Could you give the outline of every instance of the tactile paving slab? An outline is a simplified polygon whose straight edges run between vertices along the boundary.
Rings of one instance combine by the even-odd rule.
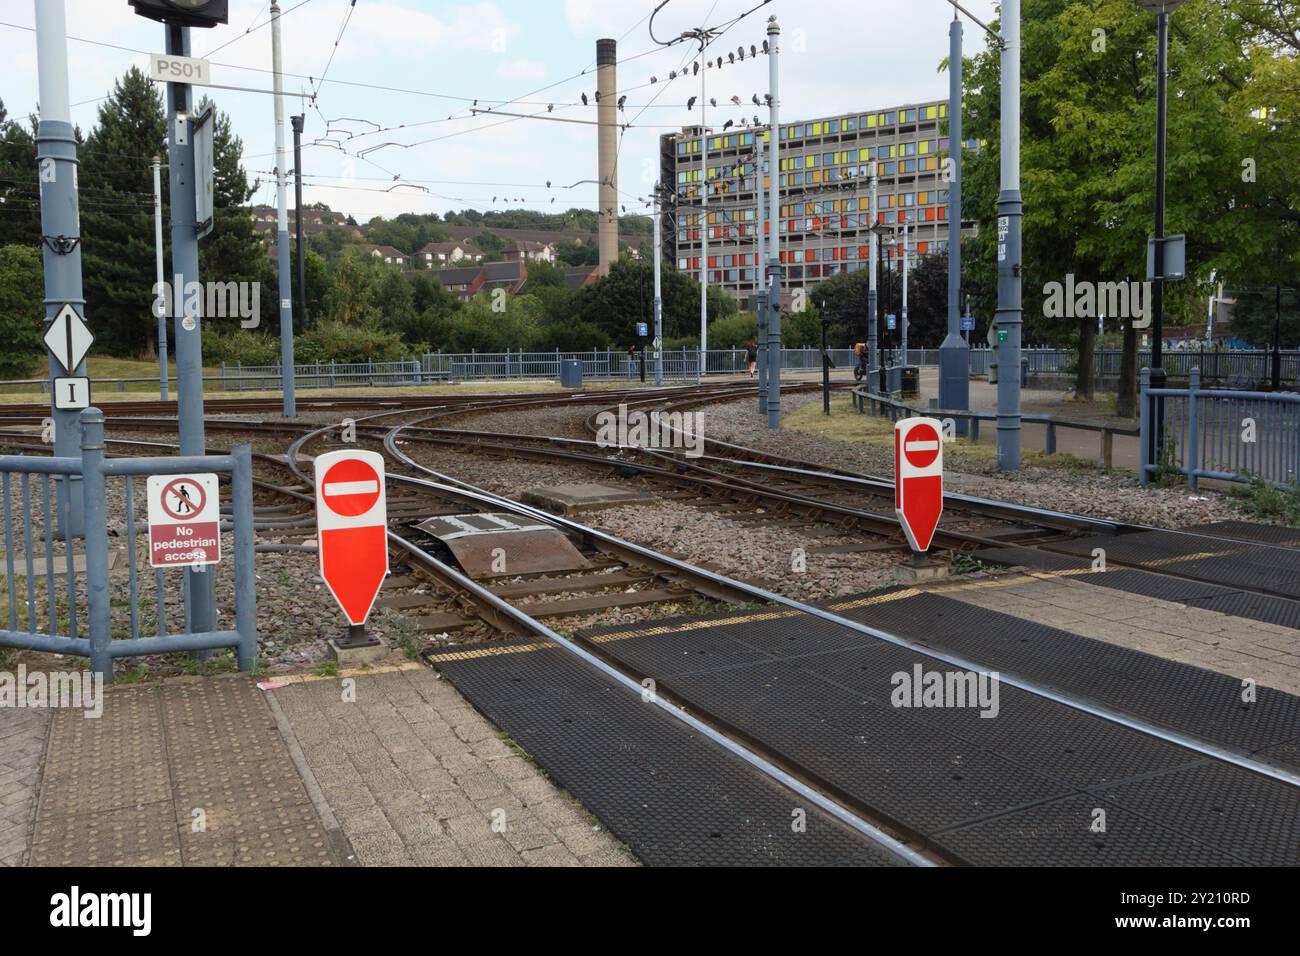
[[[183,680],[150,687],[112,688],[105,693],[102,717],[86,719],[80,711],[53,711],[47,762],[38,807],[30,862],[34,865],[84,866],[119,865],[339,865],[338,849],[326,836],[264,698],[252,679],[242,675]]]
[[[894,865],[897,860],[786,789],[558,647],[540,644],[520,653],[492,654],[447,653],[430,655],[430,661],[485,715],[514,738],[562,786],[574,795],[647,865]],[[802,832],[794,825],[801,816],[806,822]]]

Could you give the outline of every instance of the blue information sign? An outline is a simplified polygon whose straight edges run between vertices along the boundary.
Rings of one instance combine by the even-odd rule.
[[[962,331],[974,331],[975,327],[975,322],[974,317],[962,317],[960,327]]]
[[[893,314],[888,314],[886,317],[888,330],[895,330],[897,326],[897,317]]]
[[[638,336],[644,337],[648,335],[648,324],[643,322],[638,322],[636,325]]]

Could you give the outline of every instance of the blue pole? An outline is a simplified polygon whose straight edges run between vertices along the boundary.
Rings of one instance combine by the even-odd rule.
[[[113,676],[113,666],[110,651],[111,637],[111,608],[109,592],[105,477],[102,468],[104,460],[103,415],[99,409],[90,406],[81,413],[80,449],[82,458],[83,490],[88,533],[85,538],[88,626],[91,670],[111,683]]]
[[[939,406],[944,409],[969,410],[970,353],[968,343],[960,334],[961,231],[962,211],[962,88],[963,84],[962,25],[955,15],[950,27],[950,44],[949,149],[951,176],[949,184],[948,298],[947,333],[940,347]],[[965,436],[969,426],[965,419],[956,419],[956,434]]]
[[[76,141],[69,106],[65,5],[63,0],[35,0],[35,12],[40,110],[36,141],[40,199],[42,247],[46,321],[53,320],[65,305],[71,305],[85,318],[85,304],[82,279]],[[54,408],[56,377],[86,375],[85,362],[65,371],[52,353],[48,358],[55,456],[75,458],[81,455],[77,411]],[[84,534],[83,501],[79,476],[73,475],[63,485],[67,508],[59,508],[61,535],[69,539]]]
[[[191,88],[188,84],[168,83],[168,137],[172,248],[173,299],[177,306],[173,333],[176,355],[179,440],[182,455],[200,456],[206,453],[204,427],[201,331],[201,307],[189,307],[204,297],[186,295],[184,291],[189,282],[199,283],[199,266],[195,185],[197,174],[193,144]],[[212,575],[187,568],[184,572],[188,584],[187,623],[192,633],[214,631],[214,603]],[[190,47],[189,28],[166,24],[166,53],[188,57]]]
[[[767,412],[769,429],[778,429],[780,425],[781,402],[780,395],[781,353],[781,272],[780,251],[779,142],[780,138],[778,69],[780,28],[775,17],[770,17],[767,28],[770,54],[769,70],[771,103],[770,110],[770,186],[769,217],[772,223],[768,270],[769,286],[768,308],[769,316],[767,335],[768,341],[768,369]]]

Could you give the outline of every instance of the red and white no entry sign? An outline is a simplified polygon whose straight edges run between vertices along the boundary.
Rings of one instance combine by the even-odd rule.
[[[382,469],[382,462],[378,470],[369,462],[357,457],[348,457],[330,466],[321,480],[323,500],[334,514],[346,517],[356,517],[370,511],[377,502],[381,489],[380,473]]]
[[[351,625],[360,625],[365,622],[388,571],[387,524],[383,457],[375,452],[347,450],[318,455],[314,465],[320,574]]]
[[[896,511],[911,547],[920,553],[929,549],[943,509],[942,423],[934,419],[922,418],[909,418],[898,421],[895,427],[895,467]]]
[[[146,483],[150,548],[150,562],[153,567],[191,567],[218,563],[220,559],[218,480],[215,472],[184,475],[161,475],[149,476]]]

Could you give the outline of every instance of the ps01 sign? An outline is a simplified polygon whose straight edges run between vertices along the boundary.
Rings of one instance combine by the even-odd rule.
[[[197,85],[210,85],[211,81],[209,62],[203,59],[167,54],[152,54],[150,61],[150,71],[151,79],[162,82],[173,82]]]

